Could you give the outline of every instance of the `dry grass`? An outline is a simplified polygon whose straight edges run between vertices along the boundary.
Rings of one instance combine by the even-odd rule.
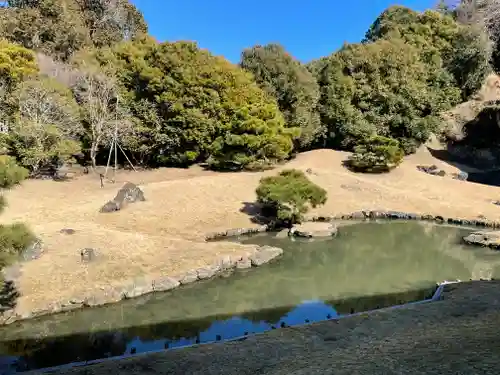
[[[248,215],[240,211],[244,202],[254,202],[254,192],[260,177],[278,172],[221,174],[194,168],[187,170],[164,169],[148,172],[122,172],[117,177],[118,184],[108,184],[101,190],[98,178],[87,175],[71,182],[29,181],[6,194],[10,206],[0,218],[3,221],[26,221],[45,242],[45,253],[40,259],[25,263],[19,283],[22,295],[19,301],[19,310],[41,307],[54,300],[66,300],[84,295],[101,286],[122,283],[126,280],[146,275],[176,275],[197,266],[213,262],[216,256],[230,254],[241,255],[248,250],[244,245],[204,243],[204,235],[209,232],[253,225]],[[500,198],[500,189],[428,175],[416,170],[417,164],[435,164],[449,172],[455,169],[435,159],[424,149],[409,157],[401,167],[387,175],[358,175],[345,170],[341,164],[346,157],[345,153],[328,150],[318,150],[302,154],[283,168],[312,169],[311,179],[327,190],[329,199],[326,205],[316,210],[318,214],[346,213],[363,209],[386,209],[469,218],[483,215],[490,219],[500,219],[500,208],[490,202]],[[98,213],[100,206],[113,197],[124,181],[140,183],[148,201],[131,205],[121,212],[106,214]],[[99,255],[97,262],[86,265],[80,263],[79,250],[85,247],[95,247]],[[59,232],[63,227],[76,229],[75,235],[66,235]]]

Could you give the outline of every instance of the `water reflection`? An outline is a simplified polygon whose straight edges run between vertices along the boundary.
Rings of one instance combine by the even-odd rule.
[[[275,329],[332,319],[353,313],[431,298],[436,288],[430,287],[412,292],[328,302],[318,301],[307,301],[295,307],[275,309],[246,313],[240,316],[213,317],[195,321],[163,323],[151,326],[138,326],[116,331],[97,332],[90,334],[81,334],[55,338],[16,340],[1,343],[1,349],[4,354],[0,359],[0,374],[8,374],[100,359],[162,350],[238,338]]]
[[[466,280],[485,274],[498,277],[500,273],[500,253],[487,249],[466,247],[461,244],[460,238],[471,230],[415,222],[409,223],[394,222],[387,224],[371,223],[342,227],[338,238],[309,242],[278,239],[269,234],[245,239],[248,242],[282,247],[286,251],[279,261],[257,268],[238,272],[231,276],[192,284],[166,293],[154,294],[99,308],[74,311],[0,327],[0,362],[4,365],[3,374],[14,363],[19,369],[48,367],[69,363],[144,352],[232,338],[280,327],[332,318],[336,316],[424,299],[437,282],[459,279]]]

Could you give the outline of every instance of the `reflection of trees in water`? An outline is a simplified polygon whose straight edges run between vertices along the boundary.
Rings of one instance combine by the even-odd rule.
[[[137,337],[144,341],[166,340],[171,342],[182,338],[193,339],[209,329],[214,322],[228,320],[234,316],[214,316],[198,320],[163,323],[149,326],[145,325],[118,331],[75,335],[52,339],[32,340],[19,340],[3,343],[1,351],[9,355],[20,356],[19,361],[21,368],[34,369],[56,366],[73,362],[86,361],[121,355],[125,354],[129,342]],[[363,297],[332,301],[327,303],[336,309],[338,313],[345,314],[370,310],[423,299],[430,298],[436,289],[428,287],[422,289],[409,292],[386,295]],[[244,313],[239,317],[254,323],[265,322],[270,325],[276,325],[286,317],[297,306],[288,306],[275,309],[268,309]],[[305,315],[304,320],[309,319]]]
[[[461,231],[454,227],[434,226],[435,230],[430,230],[418,222],[396,222],[390,223],[370,223],[345,228],[344,240],[340,242],[342,238],[342,231],[340,232],[338,248],[346,254],[342,260],[335,268],[335,277],[339,279],[341,284],[337,290],[342,291],[352,290],[351,285],[359,284],[357,289],[369,291],[396,289],[403,289],[407,285],[416,286],[426,279],[433,282],[442,281],[442,279],[454,275],[458,277],[465,277],[470,274],[466,265],[448,253],[459,251],[458,241]],[[342,285],[342,279],[348,282]]]
[[[269,309],[265,309],[257,311],[251,311],[240,315],[241,318],[246,319],[254,323],[264,322],[270,324],[276,324],[285,316],[297,306],[286,306],[282,307]]]
[[[419,287],[422,279],[438,282],[451,277],[468,279],[470,273],[459,260],[451,258],[438,248],[447,246],[444,240],[437,243],[438,239],[448,234],[447,228],[436,227],[435,235],[426,235],[422,226],[416,223],[403,223],[379,224],[369,223],[342,228],[337,239],[308,244],[284,240],[274,240],[268,235],[254,238],[266,244],[284,246],[285,241],[291,248],[280,261],[244,273],[238,273],[229,279],[217,279],[195,284],[166,293],[152,294],[147,297],[129,300],[97,309],[86,309],[41,318],[35,321],[22,322],[14,327],[5,327],[0,330],[0,340],[47,336],[59,337],[79,333],[114,331],[133,326],[155,326],[164,322],[192,319],[206,319],[207,315],[232,315],[249,314],[250,319],[255,313],[267,315],[276,309],[263,312],[264,308],[296,305],[304,299],[328,299],[402,291]],[[275,321],[279,312],[270,318],[262,320]],[[453,252],[456,247],[451,246],[449,250]]]
[[[316,299],[324,299],[341,314],[364,311],[429,298],[434,290],[435,281],[434,276],[442,274],[442,269],[450,269],[450,273],[460,272],[464,268],[460,262],[449,257],[440,247],[447,247],[457,233],[454,228],[442,228],[429,230],[417,223],[394,223],[387,227],[380,224],[365,224],[346,228],[332,243],[331,249],[327,244],[324,248],[302,247],[294,242],[294,259],[284,257],[283,261],[250,272],[247,276],[234,276],[229,283],[219,279],[194,285],[190,288],[181,288],[168,294],[154,295],[144,299],[126,301],[119,305],[98,309],[90,309],[51,317],[46,320],[27,322],[10,337],[40,337],[40,333],[55,335],[59,334],[59,338],[36,340],[13,341],[0,353],[19,355],[34,368],[38,368],[71,362],[124,354],[127,343],[138,337],[142,342],[151,341],[167,341],[171,343],[182,338],[193,340],[209,329],[215,321],[225,321],[236,315],[253,323],[265,323],[277,326],[296,307],[295,303],[308,293]],[[410,285],[423,290],[365,297],[330,300],[331,296],[343,296],[378,293],[387,290],[403,290]],[[66,332],[92,326],[93,333],[60,336]],[[241,334],[230,321],[223,325],[225,332],[233,330],[235,334]],[[281,302],[283,306],[276,308],[262,309],[258,308]],[[189,316],[197,318],[184,321],[173,321],[176,317]],[[210,333],[227,337],[226,333],[216,332],[214,326]],[[305,309],[296,313],[304,314],[303,320],[312,319],[304,313]],[[118,342],[113,342],[114,333],[120,334]],[[215,315],[197,319],[207,313]],[[8,338],[8,331],[1,336]],[[426,282],[421,280],[426,277],[430,279]],[[171,322],[160,323],[163,319]],[[131,328],[122,328],[134,324]]]
[[[395,293],[384,295],[379,295],[346,299],[333,301],[330,304],[334,306],[338,314],[346,314],[360,312],[402,304],[427,299],[432,297],[436,289],[435,283],[430,282],[429,285],[434,285],[431,287],[427,287],[417,290],[405,292]]]
[[[2,344],[10,355],[19,355],[19,363],[22,368],[36,369],[55,366],[72,362],[87,361],[108,357],[124,355],[129,338],[120,332],[114,332],[112,333],[103,333],[87,335],[77,335],[47,340],[18,340]]]
[[[202,332],[207,331],[216,320],[225,320],[230,318],[230,316],[214,316],[212,317],[208,317],[204,319],[185,321],[181,321],[158,324],[147,326],[149,325],[128,328],[126,331],[128,336],[133,337],[138,337],[144,341],[150,341],[162,339],[172,341],[184,338],[193,338],[198,336]]]

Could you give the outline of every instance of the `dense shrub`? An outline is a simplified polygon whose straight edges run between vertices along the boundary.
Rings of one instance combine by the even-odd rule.
[[[299,222],[303,219],[303,215],[308,211],[310,207],[314,208],[325,203],[327,199],[327,192],[322,188],[311,182],[301,170],[289,169],[281,172],[276,176],[265,177],[261,179],[258,187],[256,191],[258,202],[263,205],[264,209],[270,216],[279,221],[291,224]]]
[[[421,13],[402,6],[393,6],[384,11],[371,26],[365,37],[365,42],[374,42],[382,39],[389,40],[394,38],[402,40],[406,43],[418,48],[422,55],[422,60],[431,63],[438,57],[443,63],[443,67],[451,73],[455,80],[455,84],[461,91],[464,100],[480,88],[487,74],[491,71],[490,64],[492,49],[487,36],[483,29],[469,24],[460,24],[451,14],[430,10]]]
[[[33,172],[48,164],[63,163],[81,149],[93,164],[106,161],[116,122],[121,145],[135,163],[151,166],[186,166],[202,162],[215,169],[264,169],[289,158],[296,151],[322,146],[351,150],[376,135],[396,139],[406,154],[411,153],[441,126],[440,113],[449,109],[476,91],[489,71],[491,48],[488,38],[481,28],[459,21],[457,15],[450,10],[418,12],[399,6],[390,7],[375,20],[362,43],[344,45],[338,52],[305,65],[295,59],[279,44],[258,45],[243,51],[239,67],[189,42],[159,43],[147,34],[147,26],[142,15],[129,0],[8,0],[8,7],[0,7],[0,37],[10,41],[0,40],[0,98],[0,119],[9,123],[10,133],[14,135],[8,149],[0,142],[1,152],[13,155]],[[55,116],[39,121],[40,108],[52,103]],[[100,77],[109,84],[101,91],[90,76]],[[63,90],[53,90],[52,79],[65,86]],[[47,59],[38,59],[39,73],[32,49]]]
[[[399,142],[393,139],[379,136],[375,136],[368,139],[362,144],[358,145],[354,148],[354,153],[347,159],[346,166],[353,170],[358,172],[377,173],[388,172],[399,165],[402,162],[404,154],[400,147]]]
[[[10,89],[25,78],[37,72],[38,70],[35,54],[31,51],[18,45],[6,41],[0,38],[0,83]]]
[[[109,1],[101,0],[40,0],[34,1],[10,0],[7,7],[0,8],[0,33],[2,37],[36,51],[44,53],[61,60],[68,60],[76,51],[93,46],[98,47],[113,45],[121,41],[133,39],[137,36],[147,32],[147,26],[142,15],[131,2],[124,0]]]
[[[450,73],[443,69],[441,60],[436,56],[433,64],[421,60],[421,51],[402,40],[393,38],[389,40],[381,40],[371,43],[346,45],[341,50],[319,64],[318,80],[321,88],[320,112],[323,122],[328,126],[328,144],[333,147],[351,150],[358,144],[364,144],[368,138],[377,135],[398,139],[405,153],[414,152],[419,145],[427,140],[431,132],[437,129],[441,121],[439,115],[441,111],[449,109],[460,101],[460,91],[455,85],[454,80]]]
[[[28,170],[18,165],[13,157],[5,155],[0,155],[0,188],[9,188],[20,183],[22,181],[27,178],[29,174]],[[1,196],[2,201],[4,196]]]
[[[283,160],[292,152],[293,139],[300,135],[300,129],[285,127],[284,120],[275,101],[257,86],[250,74],[221,57],[217,57],[189,42],[164,43],[160,44],[145,39],[136,43],[123,43],[108,53],[98,54],[97,59],[109,66],[110,60],[127,92],[126,97],[132,112],[140,123],[136,133],[136,151],[143,160],[152,165],[180,165],[185,166],[198,162],[207,161],[213,167],[219,169],[242,169]]]
[[[19,223],[8,225],[0,225],[0,269],[17,260],[21,253],[34,242],[36,238],[29,228],[25,224]]]
[[[258,45],[243,51],[240,64],[242,68],[252,73],[259,86],[277,100],[280,111],[284,114],[287,127],[297,127],[301,129],[301,136],[297,140],[297,147],[301,149],[307,149],[323,138],[325,132],[320,120],[317,108],[319,97],[319,89],[316,79],[307,67],[294,58],[279,44],[270,44],[263,46]]]
[[[72,155],[80,151],[81,147],[78,137],[82,133],[82,128],[79,116],[79,108],[70,91],[53,79],[43,77],[39,79],[28,80],[20,84],[18,89],[14,93],[16,100],[17,113],[16,120],[12,125],[10,130],[11,150],[12,154],[16,156],[21,165],[29,169],[31,173],[36,174],[40,168],[48,166],[62,164],[66,161],[71,159]]]

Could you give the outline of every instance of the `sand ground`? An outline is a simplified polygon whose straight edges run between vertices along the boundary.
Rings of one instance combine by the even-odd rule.
[[[6,193],[9,208],[0,217],[1,222],[23,221],[28,223],[44,242],[44,255],[40,258],[23,264],[19,285],[21,295],[18,302],[20,311],[44,307],[52,300],[66,301],[89,294],[94,290],[105,285],[120,284],[140,276],[174,276],[198,266],[211,263],[220,255],[241,255],[247,250],[244,245],[225,243],[205,243],[204,238],[207,233],[234,228],[255,226],[248,214],[240,210],[255,201],[255,190],[261,177],[274,174],[281,168],[312,169],[310,178],[328,191],[328,202],[313,213],[326,214],[347,213],[364,209],[386,209],[473,219],[481,215],[492,220],[500,220],[500,208],[491,202],[500,198],[500,188],[427,175],[415,169],[418,164],[434,164],[452,173],[457,168],[435,159],[425,148],[408,158],[399,168],[387,175],[367,175],[353,174],[342,167],[342,161],[347,157],[346,153],[329,150],[318,150],[301,154],[294,160],[276,170],[256,173],[219,173],[204,171],[199,166],[187,170],[175,169],[164,169],[142,172],[119,172],[116,184],[108,183],[101,190],[98,177],[88,175],[69,182],[29,181]],[[134,204],[119,212],[108,214],[99,214],[99,207],[112,198],[126,180],[140,184],[148,201]],[[80,248],[94,247],[98,254],[97,260],[86,265],[80,262]],[[72,228],[77,232],[72,235],[60,234],[61,228]]]

